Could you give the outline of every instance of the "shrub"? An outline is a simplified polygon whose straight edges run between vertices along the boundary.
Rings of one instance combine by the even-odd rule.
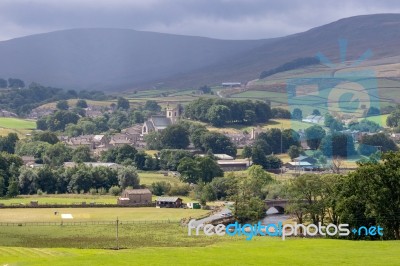
[[[118,186],[112,186],[109,190],[109,194],[115,196],[116,196],[120,195],[121,191],[121,188]]]

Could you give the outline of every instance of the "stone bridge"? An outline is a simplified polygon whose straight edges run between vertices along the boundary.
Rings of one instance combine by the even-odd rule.
[[[289,202],[289,200],[287,199],[278,199],[274,200],[265,200],[265,205],[267,210],[273,207],[274,208],[280,213],[284,213],[287,206]]]

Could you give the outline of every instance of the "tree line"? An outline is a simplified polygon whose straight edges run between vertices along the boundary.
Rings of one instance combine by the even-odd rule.
[[[271,117],[271,108],[267,103],[259,101],[242,101],[219,99],[212,99],[200,98],[191,102],[185,106],[184,117],[194,120],[210,123],[217,127],[222,127],[231,124],[244,124],[251,125],[255,123],[266,123]]]
[[[58,88],[48,87],[35,83],[31,83],[28,87],[15,85],[18,89],[15,88],[6,90],[0,90],[0,109],[5,109],[14,112],[20,116],[23,116],[28,114],[35,108],[44,104],[60,100],[75,99],[79,98],[83,99],[98,100],[107,100],[114,97],[105,95],[104,92],[96,91],[88,91],[84,90],[80,91],[70,90],[66,90]]]

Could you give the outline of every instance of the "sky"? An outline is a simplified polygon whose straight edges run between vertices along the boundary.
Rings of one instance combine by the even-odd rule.
[[[366,14],[387,13],[400,13],[400,1],[395,0],[252,0],[0,0],[0,41],[28,35],[72,28],[119,28],[208,37],[222,39],[260,39],[284,36],[302,31],[347,17]]]

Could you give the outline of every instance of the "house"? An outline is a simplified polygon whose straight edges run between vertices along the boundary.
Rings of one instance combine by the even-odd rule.
[[[35,163],[35,159],[34,156],[22,156],[21,158],[23,162],[24,165],[30,165]]]
[[[310,115],[305,118],[301,120],[304,122],[306,122],[316,124],[323,124],[324,122],[324,118],[323,116],[315,115]]]
[[[235,87],[241,87],[241,82],[224,82],[220,85],[222,85],[222,87],[232,87],[230,88]]]
[[[235,159],[231,156],[226,154],[213,154],[215,158],[219,159],[220,160],[233,160]],[[205,154],[200,154],[197,156],[201,157],[205,157],[209,155]]]
[[[158,197],[156,200],[156,208],[180,208],[182,204],[182,199],[178,197]]]
[[[300,162],[302,161],[298,162],[293,161],[291,162],[285,163],[283,166],[291,170],[305,170],[305,168],[312,168],[313,166],[312,164],[306,161]]]
[[[156,132],[161,131],[170,125],[176,123],[180,116],[179,109],[178,107],[173,108],[168,106],[166,109],[166,115],[156,115],[152,116],[146,121],[144,123],[142,127],[142,135],[146,135],[152,132]]]
[[[71,148],[76,148],[79,146],[84,145],[82,146],[87,146],[92,150],[100,148],[107,148],[109,144],[108,138],[104,135],[80,135],[82,136],[74,137],[70,138],[66,136],[62,136],[58,138],[67,145],[73,147]]]
[[[121,205],[146,204],[152,202],[152,194],[150,190],[148,189],[125,189],[122,193],[120,198],[118,200],[118,204]]]
[[[224,135],[228,137],[232,142],[233,143],[239,147],[242,147],[248,144],[249,144],[250,138],[251,137],[247,134],[241,133],[232,134],[234,133],[224,133]]]
[[[252,162],[246,159],[236,159],[234,160],[217,160],[217,163],[222,170],[225,171],[237,171],[246,170],[250,165],[251,167]]]
[[[134,142],[130,139],[129,139],[128,135],[124,134],[116,134],[111,136],[109,144],[112,146],[117,147],[125,145],[132,145],[133,143]]]
[[[16,114],[12,112],[10,112],[6,110],[1,109],[0,112],[0,117],[18,117],[17,114]]]
[[[82,163],[89,167],[105,167],[113,169],[117,169],[121,167],[121,165],[114,163],[95,162],[94,162],[86,162]],[[77,163],[73,162],[66,162],[63,164],[65,168],[72,168],[78,165]]]
[[[293,162],[307,162],[311,164],[315,164],[317,161],[317,160],[311,157],[306,156],[302,155],[293,159]]]

